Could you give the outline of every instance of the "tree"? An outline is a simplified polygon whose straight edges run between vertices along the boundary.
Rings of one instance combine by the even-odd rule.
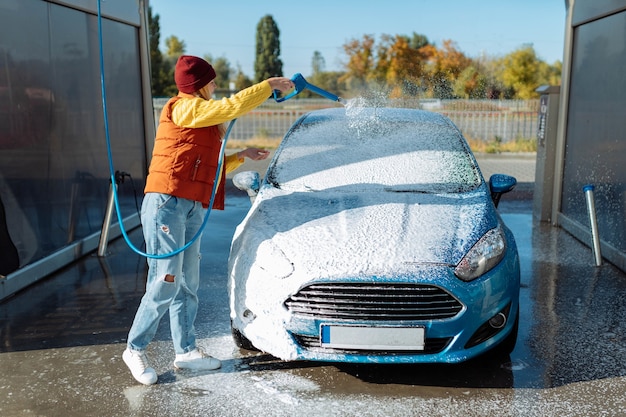
[[[554,85],[561,85],[562,62],[558,61],[551,65],[546,63],[542,61],[540,64],[540,70],[539,79],[541,84]]]
[[[433,97],[447,99],[454,97],[453,90],[453,84],[460,74],[471,64],[471,60],[458,50],[455,43],[450,40],[444,40],[442,48],[437,48],[433,45],[428,45],[420,49],[428,59],[427,72],[428,75],[427,80],[430,85],[429,89]]]
[[[512,89],[515,93],[515,97],[521,99],[537,98],[538,94],[535,90],[541,85],[540,76],[541,65],[532,45],[526,45],[505,56],[500,62],[502,70],[499,77],[504,86]]]
[[[340,72],[327,72],[325,71],[314,74],[309,81],[316,86],[324,90],[332,93],[340,97],[343,97],[346,91],[346,87],[345,83],[341,81],[341,76],[344,74]],[[306,90],[297,96],[300,98],[321,98],[318,94]]]
[[[360,89],[367,84],[376,84],[377,88],[389,91],[390,97],[414,96],[423,92],[425,66],[429,58],[428,39],[423,35],[413,33],[411,37],[400,35],[393,35],[383,34],[379,43],[375,45],[375,39],[370,35],[366,35],[360,40],[354,39],[344,44],[343,49],[348,58],[348,62],[344,64],[346,71],[341,80],[346,82],[350,90]]]
[[[265,15],[259,22],[257,26],[256,41],[256,56],[254,66],[256,83],[271,77],[283,75],[282,62],[279,57],[280,53],[279,29],[271,15]]]
[[[153,97],[166,96],[166,88],[173,83],[173,79],[169,79],[168,76],[170,69],[168,65],[164,61],[163,56],[159,48],[160,36],[160,18],[158,14],[153,16],[151,7],[149,7],[148,21],[149,31],[150,64],[151,72],[151,88]]]
[[[215,59],[210,55],[205,55],[204,59],[212,65],[216,73],[216,77],[215,81],[217,88],[222,89],[228,89],[230,84],[231,78],[234,72],[233,71],[228,60],[224,57],[220,57]]]
[[[362,40],[352,39],[343,45],[344,52],[348,57],[348,62],[344,65],[346,69],[345,73],[339,81],[347,83],[349,89],[353,90],[363,88],[366,84],[368,79],[372,77],[375,66],[374,46],[375,41],[372,35],[364,35]]]
[[[325,71],[325,61],[322,55],[319,51],[314,51],[311,64],[312,66],[312,74],[306,77],[307,81],[316,86],[326,91],[331,92],[339,96],[346,91],[345,84],[339,81],[339,79],[343,74],[339,72],[329,72]],[[306,89],[297,96],[299,98],[321,98],[318,94]]]
[[[485,75],[481,73],[477,67],[473,65],[470,65],[463,71],[455,81],[453,91],[455,96],[468,99],[478,99],[485,98],[486,96],[487,87],[488,83]]]
[[[324,71],[325,69],[325,61],[320,51],[314,51],[312,59],[312,75],[314,76]]]
[[[249,77],[244,74],[240,66],[238,64],[237,71],[235,77],[235,89],[238,90],[242,90],[253,85],[253,81]]]
[[[421,49],[416,49],[411,46],[411,41],[408,37],[400,35],[393,37],[389,35],[383,35],[381,38],[381,44],[378,48],[378,58],[375,71],[377,80],[384,83],[392,89],[392,97],[399,97],[407,95],[417,95],[420,91],[420,80],[423,75],[423,67],[425,62],[426,56],[421,53]]]
[[[165,44],[167,49],[166,54],[167,57],[176,61],[180,56],[184,54],[186,50],[186,46],[184,41],[178,39],[176,36],[172,35],[165,39]]]
[[[485,83],[485,93],[484,98],[491,99],[509,99],[513,97],[514,91],[504,85],[500,79],[501,67],[501,59],[496,57],[490,57],[484,54],[474,60],[472,66],[475,67],[478,72]]]
[[[325,67],[325,60],[320,52],[316,50],[313,54],[311,64],[312,74],[306,77],[307,81],[325,90],[329,87],[325,84],[326,79],[324,71]],[[319,97],[318,95],[306,89],[299,94],[298,98],[310,98]]]
[[[411,37],[408,41],[411,48],[419,50],[420,49],[425,46],[429,45],[430,43],[428,39],[425,35],[418,34],[414,32],[413,33]]]
[[[164,58],[164,70],[166,70],[167,78],[169,81],[164,90],[165,95],[170,96],[177,95],[178,91],[174,81],[174,77],[175,65],[178,58],[186,52],[186,46],[184,41],[178,39],[176,36],[172,35],[165,39],[165,44],[167,49]]]

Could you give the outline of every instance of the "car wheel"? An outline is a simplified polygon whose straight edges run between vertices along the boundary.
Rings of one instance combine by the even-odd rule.
[[[236,346],[242,349],[250,350],[254,351],[258,351],[258,350],[239,330],[235,328],[231,325],[231,331],[234,342]]]

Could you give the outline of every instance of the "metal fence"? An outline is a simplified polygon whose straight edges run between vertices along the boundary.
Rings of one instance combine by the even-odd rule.
[[[481,140],[487,142],[496,141],[504,143],[519,139],[536,139],[538,124],[538,114],[539,100],[445,100],[429,99],[427,100],[399,100],[389,101],[386,105],[397,107],[420,108],[443,114],[451,119],[468,139]],[[239,118],[231,133],[230,139],[243,140],[254,138],[281,138],[299,117],[311,110],[341,105],[325,99],[296,99],[279,103],[269,100],[258,108]],[[157,125],[161,110],[168,98],[155,98],[153,102],[155,121]]]

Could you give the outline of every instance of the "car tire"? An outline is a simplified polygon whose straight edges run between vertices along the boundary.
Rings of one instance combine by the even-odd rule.
[[[231,331],[234,342],[237,347],[242,349],[254,351],[259,351],[239,330],[235,328],[231,324]]]

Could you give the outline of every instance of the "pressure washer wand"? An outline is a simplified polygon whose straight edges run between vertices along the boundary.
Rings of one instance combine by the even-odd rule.
[[[335,101],[340,102],[342,99],[335,95],[316,86],[311,84],[307,83],[307,87],[309,90],[318,94],[333,101]]]
[[[274,92],[274,98],[276,102],[282,102],[287,100],[293,97],[306,89],[307,89],[333,101],[336,101],[345,104],[345,101],[341,98],[312,84],[308,83],[305,79],[300,73],[296,73],[291,79],[295,86],[293,91],[284,97],[278,97],[276,89]]]

